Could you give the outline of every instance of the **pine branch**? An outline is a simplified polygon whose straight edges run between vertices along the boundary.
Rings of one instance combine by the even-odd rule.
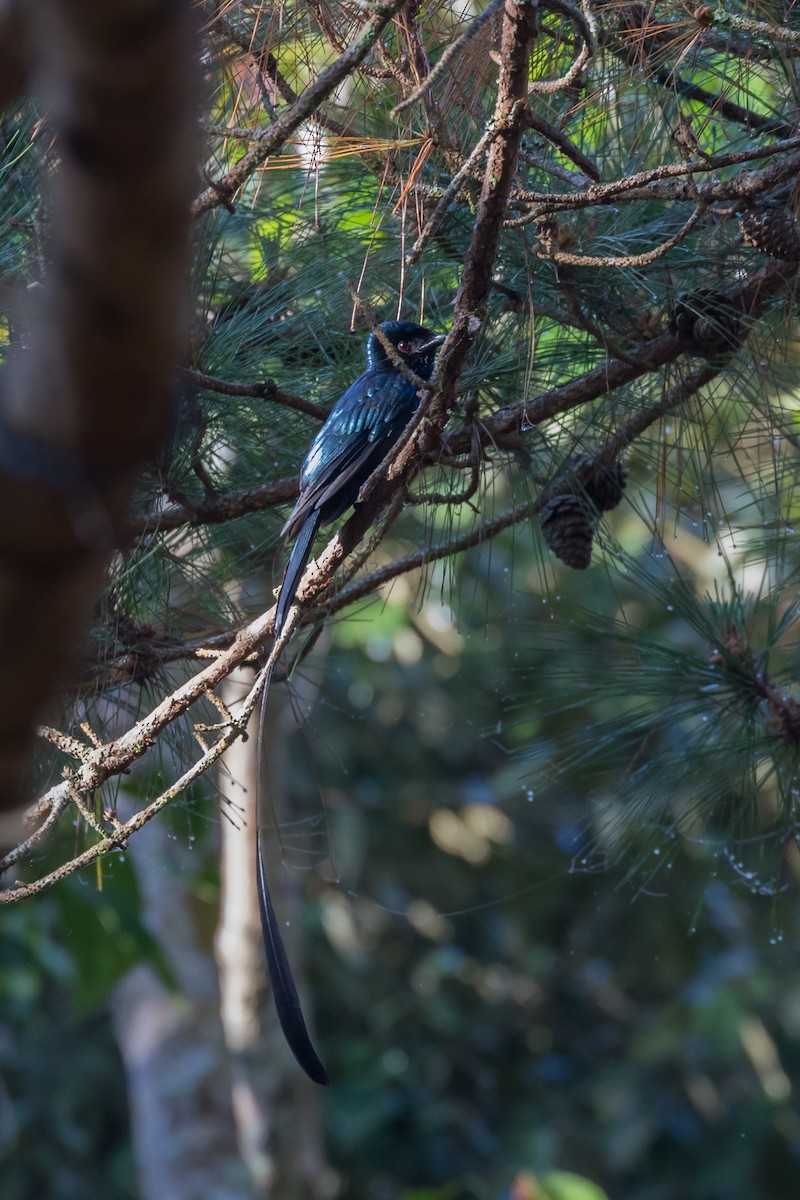
[[[120,737],[87,752],[81,763],[70,773],[68,781],[49,789],[37,802],[36,811],[48,821],[56,809],[63,811],[65,796],[71,796],[73,790],[82,795],[90,794],[114,775],[126,770],[150,748],[164,730],[238,667],[258,652],[269,634],[270,624],[265,614],[239,631],[231,647],[219,655],[208,667],[163,699],[155,709]],[[84,853],[42,879],[0,893],[0,903],[9,903],[40,891],[100,857],[124,846],[128,837],[156,815],[216,762],[233,742],[243,736],[250,716],[293,629],[288,621],[286,632],[274,646],[271,654],[244,702],[236,719],[187,771],[155,800]],[[14,850],[8,860],[15,862],[20,855]],[[4,861],[0,861],[0,870],[4,869]]]
[[[341,588],[329,603],[327,611],[334,613],[375,592],[389,582],[412,571],[421,569],[434,562],[453,558],[466,550],[489,541],[503,531],[542,511],[558,486],[557,482],[542,489],[539,494],[494,517],[481,522],[467,532],[437,545],[415,551],[367,574],[354,583]],[[703,367],[692,373],[678,385],[668,390],[659,402],[644,409],[626,422],[592,453],[585,456],[583,467],[585,473],[591,473],[593,467],[617,461],[625,450],[649,427],[684,405],[719,374],[719,367]],[[462,503],[467,495],[451,497],[432,497],[435,502]]]
[[[543,500],[527,500],[479,524],[464,534],[433,547],[428,547],[413,552],[373,571],[351,584],[341,589],[329,603],[329,612],[334,613],[373,593],[392,580],[410,572],[427,566],[434,562],[453,557],[475,546],[490,540],[506,529],[531,517],[544,504]]]
[[[741,32],[764,38],[772,44],[786,44],[792,46],[800,46],[800,31],[788,28],[785,24],[777,25],[768,22],[758,21],[740,14],[729,11],[720,7],[714,9],[704,4],[698,8],[694,14],[699,23],[704,26],[714,26],[729,27]]]
[[[475,311],[487,297],[502,224],[502,218],[516,163],[516,151],[523,131],[522,120],[513,121],[514,113],[521,114],[527,86],[527,52],[534,30],[532,5],[522,4],[504,14],[502,46],[503,64],[498,91],[497,114],[510,117],[510,128],[495,141],[489,156],[472,243],[467,256],[463,281],[456,303],[454,327],[444,351],[443,390],[425,414],[427,432],[442,428],[454,400],[456,380],[466,357]],[[170,725],[247,658],[258,651],[270,633],[271,614],[263,614],[238,633],[232,645],[211,664],[172,693],[126,733],[94,752],[74,770],[70,784],[81,793],[91,792],[116,773],[126,769],[149,748]],[[358,542],[385,505],[389,495],[399,487],[422,458],[422,442],[406,446],[407,462],[394,461],[394,479],[374,488],[317,561],[298,598],[307,602],[322,593],[342,559]],[[146,820],[210,766],[242,730],[239,724],[221,737],[161,798],[148,808]],[[75,862],[80,865],[121,844],[130,828],[129,822],[125,835],[115,830],[98,850],[96,846]],[[366,54],[387,18],[382,15],[370,21],[368,37],[362,30],[358,53]],[[291,635],[295,619],[290,619],[267,663],[270,667]],[[49,792],[50,804],[58,803],[59,789]],[[48,883],[64,876],[56,871]]]
[[[567,71],[561,76],[553,80],[532,80],[529,86],[529,94],[536,94],[554,95],[570,87],[581,74],[593,56],[596,45],[596,23],[589,1],[584,0],[581,12],[565,0],[541,0],[543,10],[551,9],[564,15],[578,31],[581,48]]]
[[[706,213],[706,206],[700,202],[691,215],[675,234],[649,251],[636,255],[621,255],[610,257],[586,255],[578,255],[559,250],[551,250],[543,246],[534,247],[533,251],[539,258],[571,266],[603,268],[638,268],[648,265],[663,257],[686,237]],[[513,222],[517,226],[521,222]]]
[[[486,22],[493,18],[503,0],[489,0],[488,6],[474,17],[462,34],[445,49],[435,66],[427,74],[422,83],[392,109],[389,115],[395,118],[403,111],[421,100],[429,89],[449,72],[456,58],[481,30]]]
[[[800,704],[786,692],[761,664],[761,660],[747,640],[734,625],[730,625],[722,632],[719,649],[715,649],[709,660],[711,665],[720,668],[736,694],[743,694],[747,701],[765,701],[768,714],[764,720],[766,728],[796,752],[800,747]]]
[[[188,367],[184,367],[181,372],[184,377],[199,387],[225,395],[247,397],[266,400],[304,413],[322,421],[326,420],[328,413],[326,409],[302,398],[285,392],[277,386],[274,380],[268,379],[262,383],[248,384],[239,384],[219,379]]]
[[[768,136],[776,136],[787,139],[793,136],[795,128],[791,123],[764,116],[744,107],[725,97],[675,75],[671,71],[659,70],[654,73],[654,80],[665,88],[670,88],[686,99],[703,104],[713,115],[743,126],[749,131]]]
[[[659,49],[665,52],[669,50],[669,34],[660,34],[647,27],[653,11],[632,4],[629,8],[620,10],[620,28],[605,32],[602,43],[635,68],[644,67],[650,71],[652,80],[662,88],[703,105],[713,114],[756,133],[790,138],[795,130],[791,123],[764,116],[742,106],[723,95],[709,90],[676,74],[677,68],[651,67],[651,61]],[[752,42],[735,47],[728,44],[719,48],[724,53],[733,52],[750,59],[753,51]],[[702,5],[693,14],[703,28],[707,28],[707,22],[703,19],[705,10]],[[631,36],[638,34],[642,35],[638,43],[632,41]],[[637,20],[645,22],[643,26],[637,25]],[[707,33],[703,41],[709,41]]]
[[[377,42],[386,26],[402,7],[406,0],[389,0],[371,5],[371,15],[358,31],[347,49],[299,96],[297,100],[268,127],[239,160],[234,167],[197,197],[192,207],[192,216],[196,218],[224,203],[230,203],[235,195],[271,154],[275,154],[332,93],[366,57]]]
[[[518,153],[527,114],[527,69],[529,49],[536,32],[534,5],[521,3],[504,10],[501,37],[501,66],[494,120],[497,133],[490,146],[472,237],[467,253],[460,285],[455,299],[453,325],[439,357],[436,392],[429,401],[415,445],[403,448],[393,464],[390,476],[399,477],[411,464],[428,437],[436,441],[455,402],[456,385],[471,345],[481,323],[478,313],[488,297],[504,214],[516,170]]]
[[[133,541],[183,527],[195,527],[220,524],[254,512],[260,512],[278,505],[289,503],[296,499],[299,489],[298,477],[292,476],[249,488],[227,493],[214,493],[195,503],[189,504],[170,504],[142,517],[128,517],[125,530],[129,540]]]
[[[752,171],[725,181],[713,180],[705,185],[696,185],[688,179],[669,191],[648,190],[646,196],[682,200],[694,200],[708,203],[725,200],[747,200],[794,177],[800,167],[800,155],[788,153],[800,149],[800,137],[793,137],[762,148],[717,156],[712,160],[665,164],[606,183],[594,184],[582,191],[570,193],[549,193],[514,191],[513,198],[518,202],[540,207],[527,220],[550,213],[624,201],[626,195],[665,181],[703,173],[714,174],[719,168],[745,164],[760,159],[788,155],[784,159],[759,171]],[[519,222],[507,221],[509,227]]]
[[[540,115],[530,110],[526,114],[526,122],[528,126],[556,147],[563,155],[571,160],[589,180],[600,182],[600,173],[596,165],[559,129]]]
[[[685,346],[670,333],[666,333],[631,352],[626,361],[613,360],[578,376],[564,384],[490,414],[483,422],[487,437],[500,439],[509,434],[514,434],[611,393],[620,387],[675,360],[687,352]],[[730,302],[738,304],[751,320],[755,320],[762,309],[764,301],[782,289],[797,273],[797,265],[772,262],[737,287],[728,289],[724,294]],[[456,434],[450,439],[453,452],[464,452],[468,446],[464,435]]]

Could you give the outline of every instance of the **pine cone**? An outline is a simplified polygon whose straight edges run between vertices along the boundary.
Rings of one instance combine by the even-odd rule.
[[[788,206],[782,203],[769,202],[764,204],[755,206],[742,214],[739,221],[739,227],[743,240],[773,258],[793,262],[800,261],[800,234],[794,214]]]
[[[608,511],[618,506],[623,496],[627,480],[627,471],[624,465],[618,461],[596,465],[591,455],[582,454],[575,457],[570,464],[572,472],[580,484],[587,498],[600,513]]]
[[[669,331],[684,345],[709,358],[735,350],[744,339],[745,327],[741,314],[729,297],[713,288],[703,288],[678,298],[669,320]]]
[[[574,494],[564,494],[552,498],[542,509],[539,519],[544,538],[550,549],[567,565],[578,570],[585,570],[590,565],[593,536],[593,522],[581,497]]]

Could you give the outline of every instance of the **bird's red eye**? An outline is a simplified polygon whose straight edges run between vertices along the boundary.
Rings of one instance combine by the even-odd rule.
[[[405,340],[401,340],[397,345],[397,349],[400,354],[406,354],[410,352],[412,348],[410,342]]]

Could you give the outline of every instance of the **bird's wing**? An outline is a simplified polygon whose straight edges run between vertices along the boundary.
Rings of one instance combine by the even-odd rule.
[[[284,537],[295,536],[308,514],[315,510],[320,511],[322,524],[336,519],[354,502],[361,487],[402,431],[417,405],[417,394],[413,384],[395,371],[377,370],[364,373],[341,397],[311,444],[301,472],[301,494],[283,529]]]

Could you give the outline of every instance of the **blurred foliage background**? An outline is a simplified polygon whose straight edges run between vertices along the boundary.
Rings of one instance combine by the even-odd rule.
[[[797,742],[789,722],[797,693],[797,358],[794,267],[745,316],[736,337],[701,353],[696,344],[624,385],[525,428],[508,444],[485,443],[476,492],[450,504],[435,495],[464,489],[465,470],[434,464],[414,486],[430,498],[410,507],[370,555],[367,573],[466,534],[530,498],[531,512],[492,538],[397,575],[326,624],[272,693],[262,777],[262,826],[276,852],[280,893],[302,892],[302,946],[309,1010],[333,1087],[311,1096],[278,1040],[270,1051],[275,1121],[320,1117],[313,1181],[206,1194],[340,1197],[344,1200],[793,1200],[800,1188]],[[137,537],[117,561],[94,623],[85,677],[63,701],[62,727],[112,736],[187,677],[188,647],[225,633],[271,604],[283,560],[280,506],[256,503],[234,520],[202,520],[201,505],[293,475],[318,422],[307,413],[217,385],[274,382],[284,392],[327,407],[362,369],[366,326],[347,293],[349,280],[380,319],[402,316],[445,330],[474,220],[475,189],[467,184],[417,264],[403,259],[440,194],[492,114],[497,15],[487,21],[425,106],[390,115],[424,60],[436,61],[484,4],[416,3],[294,142],[247,179],[232,208],[207,213],[195,226],[195,317],[171,443],[140,487]],[[130,1081],[116,1039],[120,984],[144,963],[176,995],[181,981],[143,900],[142,865],[126,853],[2,913],[0,1003],[0,1169],[4,1199],[140,1196],[126,1093]],[[696,202],[656,188],[596,207],[537,207],[528,194],[584,192],[591,182],[572,153],[531,132],[525,140],[513,218],[531,218],[504,234],[485,320],[464,373],[452,436],[663,336],[679,295],[733,292],[777,260],[741,237],[741,205],[729,195],[665,256],[643,265],[574,267],[539,252],[635,258],[675,235]],[[743,179],[763,162],[717,163],[716,157],[773,145],[796,129],[798,20],[791,4],[725,5],[734,27],[662,2],[583,6],[598,28],[595,54],[577,80],[531,103],[607,181],[695,156],[712,185]],[[335,58],[359,19],[357,4],[204,3],[206,176],[234,167],[257,132]],[[588,571],[568,569],[545,546],[533,506],[577,451],[589,452],[683,385],[682,398],[624,445],[628,479],[623,503],[602,518]],[[41,270],[39,175],[48,153],[45,115],[27,107],[3,115],[0,262],[10,293],[35,283]],[[204,955],[213,958],[221,822],[240,820],[206,779],[158,819]],[[185,720],[101,801],[122,806],[158,792],[192,751],[193,723]],[[565,73],[579,41],[569,5],[546,5],[530,71],[533,81]],[[39,849],[26,869],[34,878],[78,852],[92,836],[77,818]],[[793,206],[791,143],[785,173],[758,201]],[[58,779],[63,760],[47,747],[35,782]],[[173,506],[189,514],[172,528],[143,523]],[[278,1132],[277,1160],[298,1154],[292,1135]],[[776,41],[753,21],[786,28],[796,40]],[[14,341],[14,303],[8,302],[2,336]],[[710,367],[702,386],[687,382],[701,359]]]

